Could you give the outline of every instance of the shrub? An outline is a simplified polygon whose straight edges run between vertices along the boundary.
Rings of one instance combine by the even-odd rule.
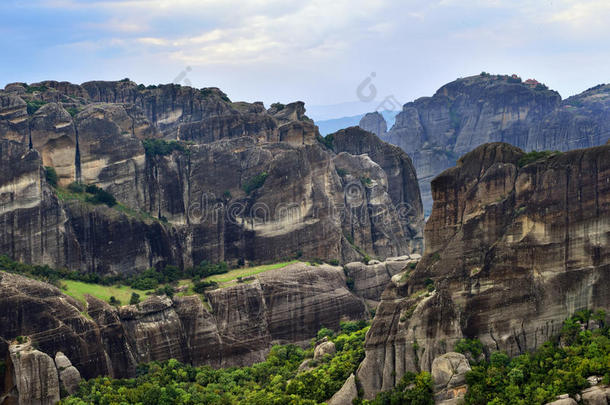
[[[205,292],[205,290],[210,289],[217,288],[218,284],[216,282],[212,281],[201,281],[194,283],[193,289],[196,293],[201,294]]]
[[[256,190],[263,186],[268,176],[268,172],[262,172],[249,179],[243,186],[243,190],[248,194],[249,194],[255,190]]]
[[[155,292],[156,295],[166,295],[171,298],[173,297],[175,292],[174,288],[170,285],[165,285],[164,287],[158,288]]]
[[[271,104],[270,108],[275,108],[278,112],[284,109],[285,107],[285,105],[281,103],[278,102]]]
[[[87,197],[87,201],[96,204],[105,204],[110,207],[112,207],[117,204],[115,197],[110,193],[104,190],[98,188],[94,195],[90,197]]]
[[[69,190],[75,193],[83,193],[85,190],[85,185],[81,183],[77,182],[73,182],[68,185],[68,190]]]
[[[321,136],[317,137],[317,140],[324,145],[327,149],[332,150],[334,150],[334,134],[330,134],[324,137]]]
[[[363,262],[361,263],[367,264],[372,260],[370,256],[368,254],[364,254],[361,260]]]
[[[169,141],[162,139],[146,139],[142,141],[145,151],[148,156],[165,156],[170,154],[174,151],[185,152],[186,150],[184,146],[180,142],[172,140],[173,141]]]
[[[120,306],[121,304],[120,300],[117,299],[113,296],[112,295],[109,299],[109,304],[115,306]]]
[[[45,166],[45,173],[46,181],[53,187],[57,187],[58,180],[58,176],[55,169],[53,167]]]
[[[26,84],[26,93],[33,94],[31,93],[38,92],[43,92],[49,89],[47,88],[49,87],[42,85],[44,86],[27,86]]]
[[[130,299],[130,305],[135,305],[139,304],[140,300],[140,295],[134,292],[133,292]]]
[[[337,259],[331,259],[328,261],[328,265],[329,264],[333,266],[338,266],[340,263],[341,262]]]
[[[331,338],[335,335],[334,331],[328,328],[324,327],[323,327],[318,331],[317,336],[317,340],[321,340],[325,337],[327,337]]]
[[[342,333],[345,333],[350,334],[362,329],[368,326],[368,322],[364,320],[357,320],[359,321],[340,322],[340,328]]]
[[[518,162],[518,167],[523,167],[529,164],[549,157],[561,153],[557,151],[531,151],[520,158]]]
[[[79,113],[79,109],[75,107],[69,107],[65,110],[73,117],[74,117]]]
[[[26,102],[27,106],[26,108],[28,113],[28,114],[32,115],[39,109],[44,105],[47,104],[45,101],[37,100],[30,100]]]
[[[155,278],[145,277],[141,278],[138,278],[134,281],[131,283],[131,287],[135,289],[142,290],[148,290],[155,289],[158,287],[159,283]]]
[[[372,185],[372,181],[369,177],[365,176],[362,176],[360,179],[361,183],[365,186],[370,186]]]
[[[353,290],[355,285],[354,279],[351,277],[347,277],[346,280],[346,286],[349,288],[347,289]]]
[[[454,351],[458,353],[466,354],[470,354],[471,358],[475,360],[479,358],[483,352],[483,346],[479,339],[472,339],[462,338],[455,344]]]

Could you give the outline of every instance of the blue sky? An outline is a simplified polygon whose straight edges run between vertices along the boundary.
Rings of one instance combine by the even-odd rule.
[[[0,45],[2,49],[0,64],[0,86],[16,81],[33,82],[46,79],[65,80],[78,83],[93,79],[114,80],[128,77],[139,83],[152,84],[171,82],[189,66],[185,79],[195,87],[216,86],[222,88],[232,99],[265,102],[303,100],[310,105],[342,105],[347,114],[374,109],[385,96],[394,96],[401,104],[431,93],[450,80],[484,71],[496,73],[516,73],[525,78],[536,78],[567,97],[610,78],[610,1],[537,0],[533,1],[511,0],[240,0],[1,0],[0,5]],[[376,101],[357,103],[356,89],[373,71],[376,75],[371,81],[377,91]]]

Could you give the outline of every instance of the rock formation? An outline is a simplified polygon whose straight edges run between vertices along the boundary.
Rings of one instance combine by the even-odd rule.
[[[359,127],[380,137],[384,136],[387,131],[387,124],[382,114],[376,111],[377,112],[368,113],[364,115],[361,119],[359,123]]]
[[[460,79],[442,86],[432,97],[423,97],[406,104],[396,118],[396,123],[387,133],[378,135],[383,139],[404,149],[413,159],[422,192],[422,198],[427,212],[431,211],[432,201],[430,182],[434,177],[455,164],[458,157],[480,145],[489,142],[506,142],[526,150],[566,150],[591,147],[604,144],[610,138],[610,85],[600,85],[562,101],[559,94],[532,80],[524,82],[515,77],[484,74]],[[383,125],[377,115],[367,115],[360,123],[361,127],[371,131]]]
[[[305,114],[304,103],[276,104],[266,111],[262,103],[233,103],[217,88],[200,89],[170,85],[144,87],[125,80],[117,82],[89,82],[82,85],[50,81],[33,84],[13,83],[0,92],[0,164],[4,175],[0,180],[0,251],[20,261],[107,274],[130,273],[168,264],[191,266],[204,260],[235,262],[240,259],[262,262],[297,256],[349,262],[367,255],[383,258],[422,251],[423,214],[413,166],[404,153],[369,134],[361,134],[357,149],[349,148],[346,135],[337,135],[338,152],[330,151],[320,140],[316,127]],[[84,193],[76,196],[66,188],[72,181],[95,185],[111,193],[121,204],[113,208],[87,203]],[[58,175],[58,188],[47,182],[44,167],[52,167]],[[145,148],[143,140],[176,149],[163,151]],[[352,156],[369,153],[369,158]]]
[[[22,343],[16,343],[10,346],[8,360],[5,383],[7,388],[6,395],[0,397],[3,403],[17,403],[21,405],[54,405],[60,400],[60,386],[56,367],[52,358],[46,354],[32,347],[31,342],[27,341]]]
[[[388,190],[394,210],[397,212],[404,232],[410,242],[412,252],[417,252],[423,249],[423,238],[420,232],[423,227],[423,209],[420,198],[416,197],[420,194],[417,184],[417,180],[412,162],[406,153],[399,148],[382,141],[371,133],[356,127],[351,127],[329,135],[335,152],[346,152],[352,155],[360,155],[365,154],[383,169],[387,176]]]
[[[467,390],[466,381],[466,374],[471,370],[469,362],[463,354],[452,352],[448,352],[434,359],[431,366],[431,373],[434,384],[435,400],[436,403],[442,403],[448,405],[453,403],[457,404],[460,398],[463,397]]]
[[[152,296],[140,304],[117,308],[90,296],[85,304],[62,294],[59,289],[48,284],[13,274],[0,272],[0,359],[13,352],[10,342],[20,336],[28,336],[40,351],[32,351],[30,346],[14,346],[20,351],[30,353],[36,361],[36,370],[26,372],[36,374],[41,367],[53,366],[54,374],[70,393],[81,376],[88,379],[98,375],[121,377],[133,376],[138,363],[175,358],[183,362],[221,366],[245,365],[263,361],[272,343],[306,343],[324,326],[339,329],[339,321],[362,319],[368,317],[364,302],[347,288],[343,268],[326,265],[310,266],[304,263],[296,263],[288,267],[259,274],[253,282],[206,292],[207,307],[199,295],[170,298]],[[16,385],[25,370],[16,369]],[[30,387],[27,392],[41,391]],[[26,358],[20,355],[22,367]],[[23,377],[28,384],[33,380]]]
[[[406,371],[430,370],[434,358],[453,349],[455,342],[461,338],[478,338],[488,350],[502,350],[513,356],[535,348],[559,332],[564,319],[580,309],[610,308],[610,243],[610,149],[608,145],[550,155],[527,164],[524,152],[518,148],[504,143],[491,143],[477,148],[460,159],[457,166],[444,172],[432,182],[434,207],[425,229],[426,252],[416,268],[397,274],[384,292],[365,344],[366,357],[356,374],[368,399],[378,391],[391,389]]]

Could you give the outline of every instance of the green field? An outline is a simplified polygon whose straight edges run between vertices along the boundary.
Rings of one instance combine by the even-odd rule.
[[[146,291],[138,290],[133,289],[127,286],[107,286],[96,284],[84,283],[84,282],[68,280],[62,280],[61,283],[63,292],[84,303],[85,303],[85,295],[87,294],[108,302],[111,296],[112,296],[121,301],[122,305],[128,305],[133,292],[138,293],[143,301],[146,297]]]
[[[232,270],[227,273],[210,276],[205,278],[206,281],[214,281],[218,283],[220,287],[226,287],[237,283],[237,278],[240,277],[245,278],[268,271],[282,268],[294,263],[300,262],[298,260],[294,260],[290,261],[252,267],[249,267]]]
[[[117,286],[107,286],[98,284],[94,284],[70,280],[62,280],[61,283],[63,292],[84,303],[86,294],[93,296],[106,302],[113,296],[122,303],[120,305],[128,305],[133,292],[140,294],[141,300],[146,299],[146,293],[151,291],[147,291],[137,290],[125,285]],[[291,264],[299,262],[297,260],[290,261],[232,270],[226,273],[208,277],[204,280],[217,282],[220,288],[237,284],[238,277],[245,278],[268,271],[283,268]],[[193,290],[193,281],[189,279],[178,280],[178,287],[187,286],[186,290],[177,293],[178,296],[194,295],[196,294]]]

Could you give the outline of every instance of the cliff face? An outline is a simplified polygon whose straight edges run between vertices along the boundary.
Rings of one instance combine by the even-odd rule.
[[[10,342],[19,336],[28,336],[40,351],[53,357],[60,350],[85,378],[106,374],[118,377],[132,376],[138,363],[175,358],[184,362],[217,366],[245,365],[263,360],[272,343],[297,343],[307,341],[323,326],[337,328],[341,320],[362,319],[367,317],[364,302],[347,288],[345,276],[341,267],[323,265],[312,267],[300,262],[285,268],[258,275],[254,282],[206,292],[209,307],[199,295],[170,298],[153,296],[137,306],[113,307],[102,301],[89,296],[85,304],[62,294],[60,290],[48,284],[8,273],[0,273],[0,355],[5,358]]]
[[[232,103],[219,89],[195,89],[173,85],[144,87],[128,81],[86,83],[80,86],[68,83],[47,81],[30,86],[16,82],[0,92],[0,141],[3,176],[0,180],[0,220],[5,227],[0,235],[0,250],[21,261],[106,273],[135,272],[157,265],[174,264],[187,267],[202,261],[271,260],[299,255],[311,258],[338,259],[345,262],[359,259],[363,253],[382,258],[421,251],[422,214],[414,170],[408,158],[372,136],[365,136],[353,154],[370,153],[368,161],[338,156],[318,141],[316,128],[300,102],[265,109],[262,103]],[[113,194],[122,205],[114,208],[93,205],[65,189],[74,180],[87,184],[94,184]],[[145,153],[144,139],[182,140],[177,151]],[[59,189],[47,184],[43,166],[55,168]],[[405,214],[400,210],[407,206],[414,208]],[[349,167],[350,175],[338,175]]]
[[[431,97],[423,97],[404,105],[402,112],[397,115],[395,124],[387,133],[379,135],[385,140],[402,148],[412,157],[421,186],[423,201],[427,211],[431,210],[432,200],[430,182],[436,175],[455,164],[458,157],[480,145],[489,142],[506,142],[526,150],[555,150],[564,151],[579,148],[586,148],[604,144],[610,136],[608,117],[610,113],[610,85],[604,85],[596,87],[562,101],[560,95],[535,82],[521,82],[507,76],[481,75],[456,80],[442,87]],[[361,122],[360,126],[369,130],[372,124],[370,118]]]
[[[333,149],[337,152],[346,152],[352,155],[366,155],[383,169],[387,177],[387,189],[392,203],[391,205],[399,216],[406,239],[410,241],[411,251],[421,251],[423,247],[423,239],[420,231],[423,227],[423,208],[419,194],[415,169],[408,155],[399,148],[382,141],[376,136],[357,127],[351,127],[332,134]]]
[[[545,158],[522,167],[517,163],[524,154],[518,147],[497,143],[483,145],[461,158],[457,166],[444,172],[431,183],[435,201],[432,214],[426,226],[426,253],[415,270],[395,276],[383,295],[366,342],[366,357],[357,374],[368,397],[392,387],[409,370],[430,370],[434,357],[453,349],[456,340],[464,337],[480,339],[489,350],[502,350],[515,355],[534,348],[558,333],[565,318],[579,309],[610,308],[610,296],[607,286],[610,280],[610,145],[572,151]],[[432,282],[435,290],[431,293],[426,289]]]

